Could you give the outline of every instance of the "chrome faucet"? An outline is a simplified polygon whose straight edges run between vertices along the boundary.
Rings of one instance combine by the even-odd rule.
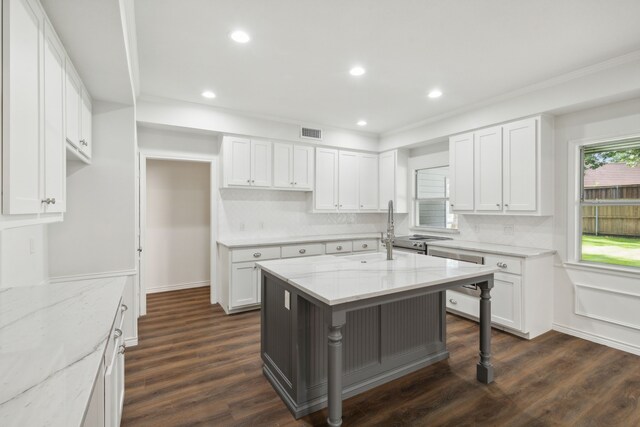
[[[388,217],[387,226],[386,239],[383,232],[381,232],[381,241],[385,244],[386,248],[387,256],[387,260],[393,260],[393,242],[395,238],[394,231],[394,223],[393,202],[391,199],[388,204]]]

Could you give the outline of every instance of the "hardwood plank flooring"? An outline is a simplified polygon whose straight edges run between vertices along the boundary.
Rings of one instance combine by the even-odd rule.
[[[374,426],[640,426],[640,357],[553,331],[529,341],[496,330],[492,330],[495,382],[487,387],[474,380],[477,357],[478,324],[449,314],[447,318],[449,359],[347,400],[344,404],[344,425]],[[218,305],[210,306],[208,287],[148,295],[148,314],[139,321],[139,345],[126,351],[126,383],[123,426],[253,426],[324,425],[326,417],[326,409],[296,421],[262,374],[259,354],[260,317],[257,311],[229,316]]]

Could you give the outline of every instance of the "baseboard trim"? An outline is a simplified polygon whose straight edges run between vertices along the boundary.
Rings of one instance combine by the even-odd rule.
[[[137,274],[137,270],[133,269],[134,270],[127,270],[104,272],[98,273],[84,274],[63,276],[51,277],[49,278],[48,283],[53,284],[63,282],[98,279],[128,276],[133,276]]]
[[[158,287],[151,288],[147,288],[146,293],[149,294],[165,292],[180,290],[194,288],[205,287],[210,285],[210,281],[201,281],[199,282],[192,282],[176,284],[166,285]]]
[[[570,327],[553,323],[553,330],[600,344],[623,351],[640,356],[640,346],[637,346],[612,339],[588,332],[586,332]]]

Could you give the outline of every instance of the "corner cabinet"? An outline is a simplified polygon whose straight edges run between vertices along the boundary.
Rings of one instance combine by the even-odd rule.
[[[549,216],[553,214],[553,123],[551,118],[546,116],[538,116],[451,137],[450,142],[451,195],[450,200],[452,212],[468,214],[483,214]]]

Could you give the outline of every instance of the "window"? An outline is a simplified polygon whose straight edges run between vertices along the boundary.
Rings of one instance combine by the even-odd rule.
[[[581,152],[580,225],[581,261],[636,267],[640,267],[640,139],[631,141],[583,146]]]
[[[457,229],[457,215],[450,213],[449,194],[449,166],[439,167],[415,170],[415,226],[422,227],[448,229]]]

